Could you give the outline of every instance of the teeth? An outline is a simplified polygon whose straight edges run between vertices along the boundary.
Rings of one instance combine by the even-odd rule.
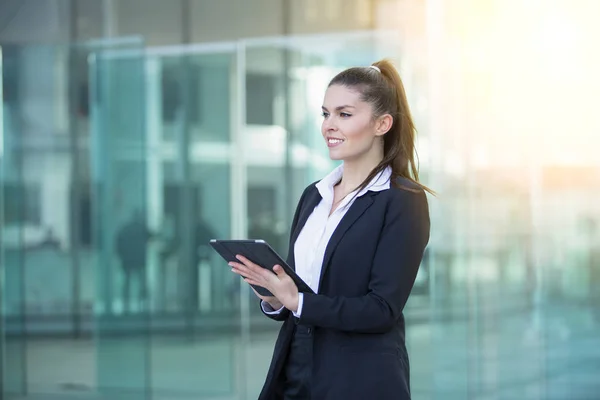
[[[333,144],[338,144],[343,142],[343,140],[341,139],[328,139],[328,143]]]

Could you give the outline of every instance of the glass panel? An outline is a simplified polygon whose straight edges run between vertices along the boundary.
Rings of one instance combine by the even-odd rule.
[[[292,62],[297,62],[297,54],[281,46],[266,46],[254,45],[246,48],[245,93],[246,110],[244,139],[248,179],[246,212],[249,237],[267,240],[275,250],[285,255],[287,251],[288,227],[291,217],[288,213],[294,186],[295,171],[291,162],[292,149],[289,145],[292,124],[291,117],[304,114],[303,104],[299,102],[299,108],[290,107],[289,100],[294,85],[287,72]],[[257,307],[251,307],[253,312],[257,311]]]
[[[2,181],[3,211],[2,254],[6,291],[2,291],[2,309],[7,333],[6,364],[11,366],[6,370],[5,389],[14,393],[60,392],[73,386],[92,388],[95,384],[93,370],[81,369],[81,365],[93,365],[94,349],[89,341],[81,340],[81,353],[66,352],[60,368],[53,368],[52,353],[63,348],[64,344],[49,339],[58,335],[68,335],[77,339],[86,330],[89,334],[91,317],[91,300],[93,296],[89,242],[83,237],[89,222],[84,216],[89,213],[80,203],[82,198],[89,198],[90,192],[82,182],[89,182],[87,147],[88,118],[87,59],[90,49],[84,45],[64,46],[3,46],[4,59],[9,61],[2,75],[8,91],[3,94],[3,128]],[[44,340],[31,341],[33,336]]]
[[[44,353],[36,346],[28,346],[26,339],[34,335],[80,331],[80,316],[76,307],[79,302],[77,275],[74,255],[78,246],[73,235],[70,196],[73,185],[73,128],[68,111],[70,82],[67,77],[70,57],[77,51],[64,46],[14,46],[2,47],[6,67],[3,71],[3,125],[4,129],[2,162],[3,220],[3,252],[6,289],[3,293],[3,309],[6,325],[8,363],[12,366],[7,371],[6,388],[21,393],[26,392],[47,391],[57,387],[57,381],[67,381],[69,367],[50,375],[44,371]]]
[[[129,399],[145,399],[148,394],[149,309],[147,260],[149,253],[148,245],[155,238],[148,226],[145,116],[144,65],[143,52],[140,47],[125,50],[97,49],[90,58],[91,105],[92,127],[91,136],[92,150],[93,226],[93,237],[95,252],[96,299],[95,306],[96,323],[95,338],[98,389],[105,393],[126,393]]]
[[[585,7],[571,7],[569,2],[547,3],[540,9],[497,3],[491,8],[480,2],[464,1],[447,8],[449,2],[429,2],[426,9],[415,8],[407,19],[407,56],[415,73],[429,81],[423,97],[412,104],[424,112],[432,170],[426,181],[441,194],[430,203],[433,215],[429,263],[431,273],[431,312],[422,332],[436,332],[431,348],[428,390],[422,398],[549,399],[594,397],[597,388],[598,326],[598,233],[597,228],[599,191],[597,145],[598,121],[590,95],[598,86],[598,58],[587,58],[589,43],[586,39],[596,25]],[[547,47],[536,39],[546,23],[545,15],[568,15],[561,24],[578,28],[567,45]],[[494,28],[519,19],[527,22],[503,32]],[[507,47],[503,46],[508,30],[518,41]],[[556,102],[557,98],[572,98],[580,101]],[[555,82],[550,96],[547,88],[550,81]],[[427,25],[427,43],[421,30]],[[481,12],[471,13],[476,2]]]
[[[293,64],[298,63],[298,53],[280,44],[263,44],[259,42],[246,46],[244,54],[245,62],[243,94],[246,106],[243,141],[247,163],[247,200],[245,214],[248,238],[265,240],[278,252],[285,257],[288,249],[289,227],[297,199],[304,188],[307,160],[303,159],[302,164],[296,165],[291,161],[295,150],[307,154],[307,149],[300,144],[293,149],[291,135],[302,121],[297,119],[307,116],[302,89],[289,73]],[[257,299],[253,292],[244,287],[250,317],[248,325],[244,327],[250,334],[242,340],[244,360],[251,360],[241,383],[246,389],[246,398],[257,398],[265,379],[277,333],[281,324],[275,324],[261,313]],[[300,92],[292,96],[293,91]]]
[[[2,218],[1,251],[2,287],[0,293],[0,314],[2,329],[0,353],[3,365],[1,379],[3,393],[21,394],[26,392],[26,369],[25,358],[26,345],[24,337],[25,326],[24,275],[23,261],[24,257],[24,226],[27,208],[23,200],[22,157],[20,137],[17,133],[20,129],[19,124],[19,103],[17,97],[15,83],[18,82],[20,63],[19,64],[20,49],[16,47],[3,46],[0,50],[1,87],[2,103],[0,126],[1,140],[0,166],[2,190]],[[3,368],[9,364],[12,368]]]
[[[151,376],[153,393],[177,397],[192,394],[201,398],[232,395],[238,391],[235,384],[239,310],[239,281],[235,280],[226,264],[208,245],[211,238],[231,238],[232,160],[235,156],[231,142],[234,120],[235,54],[230,51],[220,53],[206,52],[196,46],[192,52],[184,48],[181,53],[155,54],[148,58],[148,83],[149,115],[154,115],[149,132],[151,136],[149,164],[153,172],[147,176],[155,190],[149,194],[152,205],[149,211],[163,234],[152,294],[152,330],[156,333],[151,346],[152,367]],[[159,336],[160,332],[171,332],[169,336]]]

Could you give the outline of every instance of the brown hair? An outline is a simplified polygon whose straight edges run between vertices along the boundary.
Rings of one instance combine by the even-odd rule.
[[[383,135],[384,145],[384,155],[382,160],[359,186],[358,191],[363,189],[381,172],[389,166],[392,168],[391,185],[397,185],[397,178],[405,178],[429,193],[434,194],[432,190],[419,183],[418,166],[415,161],[415,142],[416,132],[402,81],[398,72],[390,60],[385,59],[375,63],[370,67],[354,67],[342,71],[331,80],[328,86],[339,85],[359,91],[361,95],[361,100],[371,104],[375,118],[385,114],[393,116],[393,124],[389,131]],[[399,185],[405,190],[416,190]]]

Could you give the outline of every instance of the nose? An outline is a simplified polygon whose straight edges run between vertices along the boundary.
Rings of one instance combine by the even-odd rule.
[[[337,128],[334,122],[332,117],[329,117],[324,119],[322,125],[322,129],[323,133],[334,132],[338,129]]]

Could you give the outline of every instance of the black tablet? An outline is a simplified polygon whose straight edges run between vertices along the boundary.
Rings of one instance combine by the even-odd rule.
[[[293,280],[297,285],[299,292],[306,293],[315,293],[278,254],[272,249],[270,245],[263,240],[222,240],[212,239],[209,244],[228,262],[239,262],[235,255],[242,255],[259,266],[273,270],[274,265],[280,265],[284,270]],[[268,290],[259,286],[251,285],[258,293],[264,296],[273,296]]]

